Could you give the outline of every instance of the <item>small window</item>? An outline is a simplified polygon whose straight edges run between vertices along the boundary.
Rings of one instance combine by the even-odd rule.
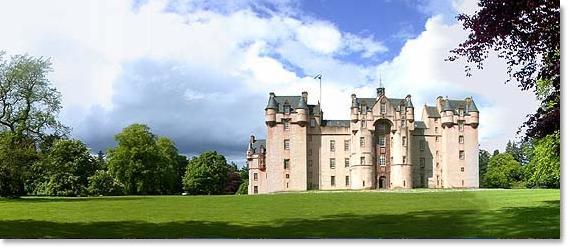
[[[402,146],[406,146],[406,138],[404,135],[402,138]]]
[[[464,167],[461,167],[461,172],[464,172]]]
[[[378,138],[378,143],[381,147],[385,147],[385,135],[380,135]]]
[[[361,128],[366,128],[366,121],[362,120],[361,123]]]
[[[365,145],[365,137],[360,137],[360,147],[364,147]]]
[[[335,186],[336,184],[335,180],[335,176],[331,176],[331,186]]]
[[[424,168],[425,166],[425,159],[426,158],[422,157],[420,159],[420,168]]]
[[[254,181],[258,181],[258,173],[254,173]]]
[[[310,127],[315,127],[316,125],[316,120],[312,118],[310,120]]]
[[[350,144],[350,140],[344,140],[344,151],[349,151]]]
[[[464,160],[465,156],[464,151],[462,150],[460,151],[459,152],[459,158],[460,160]]]
[[[406,184],[406,181],[404,179],[403,181],[403,185],[405,188]]]
[[[254,186],[254,194],[258,194],[258,186]]]
[[[462,136],[459,136],[459,143],[462,144],[464,143],[464,136],[460,135]]]
[[[458,124],[459,128],[459,132],[460,130],[461,132],[464,131],[464,123],[463,122],[459,122]]]
[[[312,149],[308,149],[308,153],[307,151],[308,155],[308,156],[312,156]]]
[[[330,140],[330,150],[331,152],[335,152],[335,140]]]
[[[365,157],[360,157],[360,164],[363,165],[365,164]]]
[[[424,151],[425,149],[425,141],[423,140],[419,140],[420,151]]]
[[[284,150],[290,150],[290,141],[289,139],[285,139],[284,142]]]
[[[286,186],[287,189],[289,184],[289,183],[287,181]]]
[[[387,104],[383,103],[380,105],[380,112],[383,114],[387,113],[386,112],[386,105]]]
[[[440,156],[439,155],[439,151],[437,149],[436,151],[436,157]]]
[[[344,162],[346,163],[344,163],[345,167],[349,167],[350,161],[350,159],[349,158],[345,158]]]
[[[438,133],[438,127],[435,127],[435,133]]]
[[[335,169],[336,167],[336,162],[335,158],[330,158],[330,169]]]
[[[406,127],[405,119],[402,119],[401,122],[401,127]]]
[[[287,174],[285,175],[286,179],[289,179],[289,177],[290,179],[289,174]]]
[[[284,126],[284,130],[286,131],[290,130],[290,124],[288,120],[284,120],[283,122]]]
[[[436,163],[436,168],[439,168],[439,162]]]
[[[438,122],[438,118],[434,118],[434,123],[437,124]]]
[[[436,143],[437,142],[439,142],[439,137],[437,135],[435,138]]]
[[[464,116],[464,110],[463,109],[459,109],[459,116],[462,117]]]
[[[349,184],[349,176],[345,176],[345,186],[347,186],[348,188]]]
[[[308,167],[312,167],[313,163],[313,161],[312,160],[308,160]]]
[[[380,166],[385,166],[386,164],[386,155],[384,154],[380,154],[379,158],[379,162],[378,160]]]
[[[289,159],[285,159],[284,162],[284,169],[289,169],[290,167],[290,160]]]
[[[406,156],[402,156],[402,163],[405,164],[406,162]]]
[[[283,108],[284,108],[284,112],[285,114],[289,114],[291,109],[290,105],[284,105]]]

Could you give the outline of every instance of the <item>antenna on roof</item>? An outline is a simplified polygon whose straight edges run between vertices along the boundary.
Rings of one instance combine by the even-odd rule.
[[[379,84],[379,88],[383,88],[382,77],[381,78],[381,73],[382,72],[378,71],[378,76]]]
[[[318,73],[315,77],[314,75],[314,79],[318,79],[319,81],[319,104],[322,104],[322,73]]]

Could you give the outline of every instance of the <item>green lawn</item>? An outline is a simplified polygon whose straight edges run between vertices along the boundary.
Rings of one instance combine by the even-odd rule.
[[[560,190],[502,190],[446,191],[429,192],[420,190],[397,192],[345,192],[295,193],[247,196],[141,196],[74,198],[42,198],[0,199],[0,238],[247,238],[319,238],[323,237],[338,238],[560,238]]]

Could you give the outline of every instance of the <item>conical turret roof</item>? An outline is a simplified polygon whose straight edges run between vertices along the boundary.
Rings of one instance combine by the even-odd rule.
[[[278,109],[278,105],[276,100],[275,99],[274,94],[270,94],[270,95],[266,109]]]
[[[471,99],[469,104],[468,107],[468,112],[479,112],[475,104],[475,102]]]
[[[453,109],[450,104],[448,99],[446,98],[444,102],[443,111],[453,111]]]

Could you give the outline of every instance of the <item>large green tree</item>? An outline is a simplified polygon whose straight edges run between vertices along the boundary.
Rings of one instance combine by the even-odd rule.
[[[555,133],[535,141],[534,147],[531,151],[532,153],[530,161],[525,169],[526,182],[528,187],[537,187],[560,188],[560,157],[556,150],[560,145],[560,133]]]
[[[124,185],[114,178],[108,171],[104,170],[97,170],[94,175],[89,178],[88,194],[96,196],[103,195],[105,196],[110,195],[121,195],[125,193]]]
[[[487,169],[489,160],[491,156],[491,154],[487,151],[483,149],[479,149],[479,178],[482,180],[485,173]]]
[[[112,176],[125,186],[125,189],[128,194],[171,194],[175,192],[176,180],[176,168],[177,164],[167,155],[162,146],[158,146],[158,137],[151,132],[148,126],[140,124],[133,124],[123,129],[120,133],[115,136],[118,145],[108,151],[108,169]]]
[[[39,158],[39,154],[36,152],[35,147],[31,142],[23,142],[24,145],[15,142],[15,135],[9,131],[0,132],[0,197],[14,197],[23,195],[26,193],[25,188],[25,181],[26,181],[29,169],[25,167],[31,167]]]
[[[187,156],[180,155],[178,150],[174,142],[169,139],[165,137],[160,137],[157,141],[157,145],[164,157],[168,160],[167,163],[173,166],[174,170],[171,171],[169,170],[164,173],[173,173],[165,176],[171,180],[168,186],[174,188],[174,192],[179,193],[183,191],[182,181],[188,162]]]
[[[88,178],[92,176],[99,167],[99,165],[88,149],[85,144],[78,140],[71,140],[63,139],[55,142],[43,160],[37,162],[36,166],[40,166],[42,175],[35,180],[36,185],[34,193],[43,195],[66,196],[72,196],[85,195],[87,192],[88,182]]]
[[[526,129],[525,139],[540,138],[553,134],[560,130],[560,0],[521,0],[515,1],[493,0],[479,0],[479,10],[472,15],[460,14],[457,19],[463,23],[464,29],[470,32],[466,40],[453,50],[449,60],[455,60],[460,57],[465,57],[468,63],[467,67],[467,74],[470,75],[471,64],[475,64],[477,68],[481,69],[491,50],[497,52],[499,57],[506,59],[507,65],[508,82],[515,79],[522,90],[533,90],[541,103],[535,114],[529,116],[528,120],[523,125]],[[559,149],[555,150],[559,153]]]
[[[486,172],[483,178],[483,183],[484,187],[491,188],[510,188],[521,183],[523,178],[523,172],[520,163],[516,161],[512,155],[508,153],[503,153],[494,155],[490,158]]]
[[[228,173],[230,172],[230,168],[224,156],[211,151],[209,152],[205,152],[196,157],[192,158],[189,163],[183,180],[184,190],[189,193],[195,195],[208,195],[223,194],[228,182]]]

